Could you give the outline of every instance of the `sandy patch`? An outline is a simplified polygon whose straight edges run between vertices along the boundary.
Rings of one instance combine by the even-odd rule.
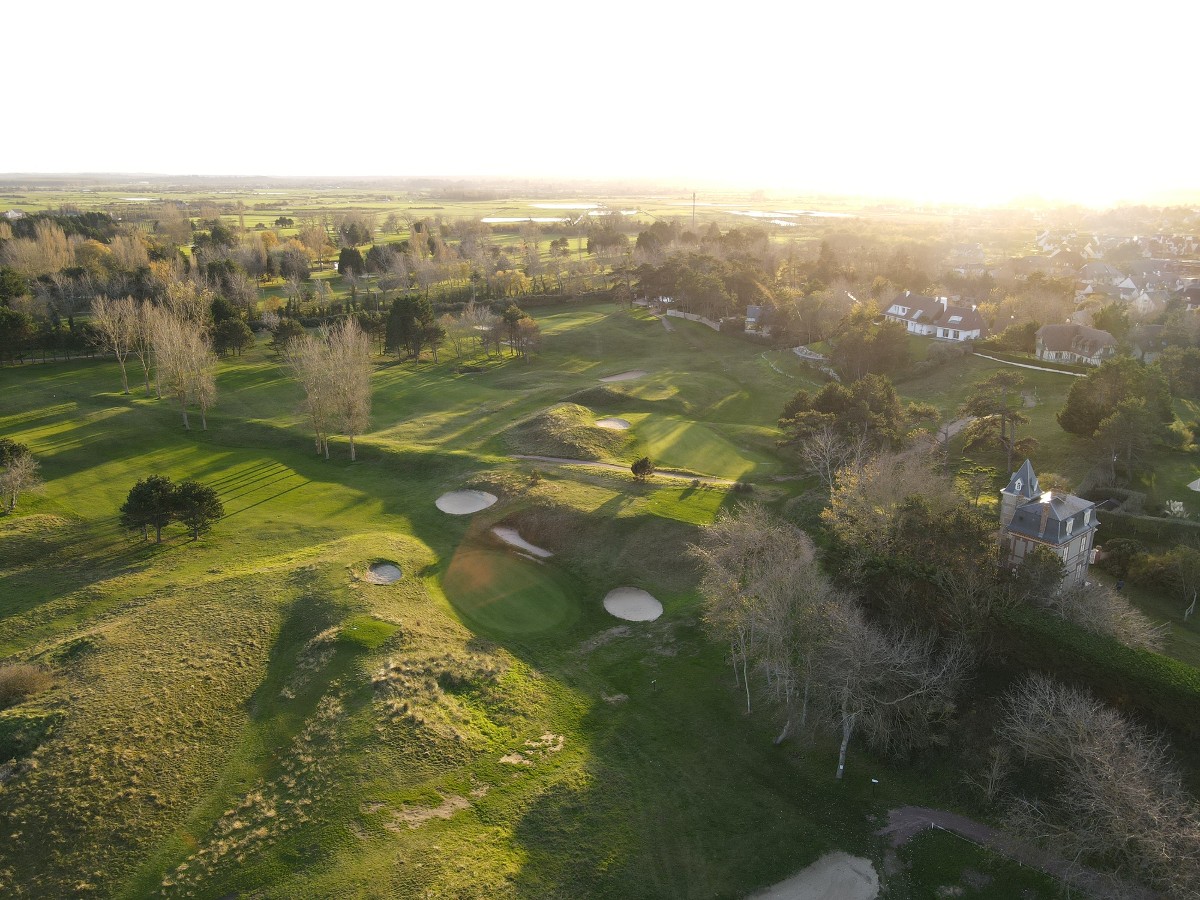
[[[542,758],[561,751],[565,743],[565,736],[547,732],[535,739],[525,741],[524,749],[512,752],[500,758],[500,762],[511,765],[533,766],[535,759]]]
[[[501,540],[510,545],[527,551],[535,557],[546,558],[553,556],[552,552],[536,546],[523,539],[516,529],[505,527],[496,527],[491,530]]]
[[[614,430],[626,430],[631,427],[629,422],[623,418],[613,417],[606,417],[596,421],[595,425],[599,427]]]
[[[445,493],[436,500],[436,505],[439,510],[452,515],[467,515],[475,513],[487,508],[497,502],[497,496],[486,492],[475,490],[462,490]]]
[[[604,383],[618,382],[636,379],[644,376],[648,373],[644,370],[631,370],[625,372],[600,378],[599,380]]]
[[[379,585],[391,584],[400,580],[403,576],[400,568],[393,563],[381,562],[372,564],[362,579],[369,583]]]
[[[469,807],[469,802],[461,796],[451,796],[444,799],[438,807],[405,807],[401,810],[393,813],[393,822],[385,826],[391,830],[397,830],[404,825],[411,829],[415,829],[433,819],[449,819],[458,812]]]
[[[650,594],[642,589],[630,587],[622,587],[610,591],[604,599],[603,604],[606,610],[615,617],[629,621],[652,621],[662,615],[663,608],[660,602]]]
[[[578,649],[579,653],[588,653],[608,644],[613,640],[630,635],[630,626],[618,625],[597,634],[581,643]]]
[[[813,864],[787,879],[750,896],[747,900],[872,900],[879,895],[880,887],[878,875],[870,861],[841,852],[835,852],[825,855]]]

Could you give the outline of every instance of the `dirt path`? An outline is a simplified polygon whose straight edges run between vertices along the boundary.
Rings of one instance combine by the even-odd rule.
[[[625,473],[631,472],[629,466],[585,460],[545,456],[517,454],[511,458],[535,461],[564,466],[568,465],[581,466]],[[735,484],[734,480],[657,470],[652,477],[659,477],[690,482],[694,480],[705,484],[729,486]]]
[[[1044,872],[1095,897],[1131,900],[1152,900],[1160,895],[1148,889],[1122,882],[1079,864],[1061,858],[1028,844],[1019,841],[980,822],[946,811],[913,806],[890,810],[887,825],[876,833],[890,838],[891,847],[896,850],[925,829],[934,828],[947,830],[1021,864]]]
[[[1009,366],[1046,372],[1080,378],[1086,377],[1085,373],[1079,373],[1069,372],[1057,369],[1028,364],[1017,363],[976,352],[973,355]]]
[[[936,439],[937,443],[943,443],[951,439],[959,433],[976,418],[973,416],[968,416],[950,423],[942,429],[939,429]]]

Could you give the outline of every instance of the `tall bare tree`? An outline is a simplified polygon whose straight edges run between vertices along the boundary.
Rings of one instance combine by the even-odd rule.
[[[371,370],[371,341],[353,318],[346,318],[333,328],[328,336],[329,354],[329,375],[332,385],[332,402],[338,428],[349,437],[351,461],[356,460],[355,436],[365,431],[369,424],[371,404],[370,382]]]
[[[929,638],[905,632],[890,632],[866,620],[859,608],[846,603],[840,606],[821,658],[821,680],[828,709],[842,730],[836,778],[843,778],[848,746],[855,732],[862,731],[872,745],[882,750],[905,749],[926,742],[933,727],[951,716],[956,693],[970,657],[964,644],[955,644],[938,651]]]
[[[130,296],[119,300],[111,300],[97,295],[92,304],[92,322],[104,339],[106,348],[114,353],[119,364],[123,393],[130,393],[125,361],[135,347],[138,337],[139,325],[137,304]]]
[[[329,459],[329,434],[334,425],[333,406],[333,386],[330,372],[328,345],[321,339],[308,333],[289,340],[285,350],[285,358],[305,392],[304,409],[314,430],[314,437],[317,453]]]
[[[191,405],[199,405],[203,430],[207,428],[206,413],[215,400],[216,392],[214,373],[215,359],[206,334],[198,323],[185,318],[168,308],[156,310],[153,320],[153,347],[156,364],[156,375],[163,392],[176,401],[179,405],[185,429],[191,430],[187,411]]]

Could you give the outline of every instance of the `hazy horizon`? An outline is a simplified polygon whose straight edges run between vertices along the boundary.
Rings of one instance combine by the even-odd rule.
[[[169,177],[442,178],[453,179],[635,181],[717,189],[890,198],[926,203],[1001,206],[1025,200],[1093,206],[1194,201],[1200,194],[1188,119],[1174,98],[1190,80],[1188,36],[1197,11],[1153,2],[1124,18],[1081,3],[1009,5],[1002,14],[946,3],[782,11],[762,3],[740,6],[737,17],[678,5],[610,4],[602,11],[577,12],[540,1],[513,11],[470,3],[453,11],[358,5],[354,17],[328,21],[218,1],[176,30],[157,6],[129,1],[117,9],[80,5],[67,18],[46,7],[12,9],[10,70],[37,72],[41,89],[9,94],[13,138],[0,149],[0,172],[35,174],[159,174]],[[1153,73],[1129,75],[1129,52],[1153,57]],[[55,53],[48,58],[38,35],[53,36]],[[44,102],[47,95],[68,98],[69,110]]]

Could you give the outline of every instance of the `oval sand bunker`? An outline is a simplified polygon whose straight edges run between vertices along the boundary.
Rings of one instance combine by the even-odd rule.
[[[652,621],[662,615],[663,608],[660,602],[650,594],[642,589],[630,587],[622,587],[610,591],[604,599],[603,604],[606,610],[615,617],[629,621]]]
[[[595,425],[602,428],[617,430],[625,430],[630,428],[630,423],[623,418],[611,417],[596,420]]]
[[[380,585],[392,584],[402,578],[401,568],[392,563],[381,562],[372,564],[362,579],[368,583]]]
[[[460,490],[444,494],[436,500],[436,505],[439,510],[452,515],[469,515],[487,508],[494,504],[497,500],[496,496],[486,492],[475,490]]]
[[[505,527],[495,527],[491,530],[499,539],[512,546],[520,548],[539,558],[547,558],[553,555],[552,552],[536,546],[522,538],[516,529]]]
[[[606,383],[617,382],[636,379],[644,376],[648,373],[644,370],[632,370],[629,371],[600,378],[599,381]]]

